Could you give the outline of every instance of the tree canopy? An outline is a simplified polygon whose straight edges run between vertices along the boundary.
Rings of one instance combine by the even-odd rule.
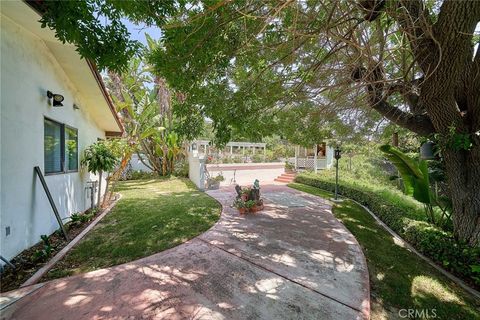
[[[480,20],[480,1],[402,0],[305,0],[167,1],[142,1],[84,0],[86,1],[44,2],[45,13],[41,22],[55,30],[60,40],[76,43],[82,56],[92,59],[102,68],[122,69],[136,49],[137,43],[130,41],[120,18],[124,16],[134,21],[158,25],[163,31],[162,43],[149,58],[150,63],[172,88],[183,95],[177,110],[187,123],[192,114],[212,118],[219,143],[228,140],[233,129],[259,135],[285,132],[294,135],[309,128],[327,129],[331,132],[343,129],[342,135],[351,135],[376,125],[384,118],[399,126],[436,141],[446,166],[455,214],[454,223],[457,238],[480,246],[480,110],[480,50],[474,50],[480,39],[475,30]],[[290,124],[295,124],[302,130],[292,130]]]
[[[140,22],[150,25],[161,25],[166,22],[166,18],[174,14],[181,6],[183,1],[168,0],[156,1],[131,0],[127,1],[112,0],[100,1],[96,0],[68,1],[44,0],[46,1],[26,1],[43,14],[40,20],[42,27],[47,27],[56,31],[56,37],[61,41],[75,44],[81,57],[94,61],[100,70],[107,69],[118,72],[126,70],[130,59],[139,52],[141,45],[138,41],[130,40],[130,33],[121,18],[127,18],[134,22]]]

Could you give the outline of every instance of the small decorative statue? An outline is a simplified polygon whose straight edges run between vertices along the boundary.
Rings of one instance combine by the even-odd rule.
[[[263,210],[264,206],[263,201],[260,197],[260,186],[259,181],[257,178],[254,182],[252,187],[246,187],[242,189],[239,185],[235,185],[235,189],[237,196],[233,204],[233,207],[237,208],[240,214],[248,212],[255,213],[255,212]]]
[[[238,184],[235,186],[235,190],[237,193],[237,199],[241,197],[242,189]]]
[[[255,179],[252,190],[252,196],[253,200],[258,201],[260,198],[260,189],[259,180],[257,179]]]

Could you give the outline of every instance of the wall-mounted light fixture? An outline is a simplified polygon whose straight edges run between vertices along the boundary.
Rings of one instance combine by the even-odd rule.
[[[61,103],[64,99],[64,96],[63,96],[59,94],[55,94],[50,91],[47,91],[47,96],[49,99],[53,99],[53,107],[60,107],[64,105]]]

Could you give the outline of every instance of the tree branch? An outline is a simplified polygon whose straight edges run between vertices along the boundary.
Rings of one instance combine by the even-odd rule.
[[[138,151],[136,152],[137,156],[142,164],[152,171],[155,171],[153,167],[152,167],[144,161],[144,160],[140,153]]]
[[[401,26],[408,39],[416,60],[422,69],[425,75],[434,70],[439,55],[438,48],[431,36],[430,32],[428,32],[431,26],[428,12],[424,7],[422,0],[401,0],[398,5],[400,9],[400,14],[392,16]]]
[[[402,96],[409,107],[412,115],[420,115],[426,113],[425,108],[420,105],[419,100],[418,87],[419,83],[423,80],[423,76],[422,78],[415,79],[409,83],[399,82],[393,83],[388,85],[385,91],[384,99],[388,98],[388,97],[394,93],[398,93]]]
[[[384,100],[381,100],[376,103],[372,105],[372,108],[378,112],[386,118],[396,124],[423,136],[427,136],[435,132],[434,128],[432,123],[427,115],[414,115],[403,111],[393,106]]]

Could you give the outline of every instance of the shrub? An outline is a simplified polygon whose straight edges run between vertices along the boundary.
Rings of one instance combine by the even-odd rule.
[[[264,160],[264,156],[262,155],[256,154],[251,157],[253,163],[262,163]]]
[[[175,163],[174,171],[174,175],[178,177],[183,177],[188,178],[189,172],[189,165],[187,160],[183,160]]]
[[[235,156],[237,157],[232,158],[232,163],[244,163],[244,157],[240,156]]]
[[[130,175],[127,180],[133,180],[148,179],[152,179],[158,177],[158,175],[154,172],[140,171],[134,170],[136,171],[131,171]]]
[[[33,260],[36,261],[45,261],[49,259],[52,253],[53,249],[53,248],[47,235],[41,235],[41,239],[43,243],[43,248],[40,250],[36,250],[33,255]]]
[[[360,203],[368,208],[393,230],[420,252],[448,270],[478,287],[480,284],[480,279],[475,275],[476,266],[480,260],[480,248],[471,247],[464,243],[461,243],[455,240],[451,232],[444,231],[437,227],[427,222],[413,219],[411,215],[402,208],[371,191],[364,189],[360,189],[342,184],[339,184],[339,193]],[[295,178],[296,182],[326,190],[331,192],[335,192],[335,185],[333,182],[322,180],[322,177],[305,174],[301,174]]]
[[[293,170],[295,169],[295,165],[290,163],[291,162],[285,161],[285,169],[289,170]]]
[[[225,181],[225,179],[223,175],[221,174],[219,174],[212,179],[217,182],[221,182]]]
[[[233,163],[234,160],[233,159],[231,156],[227,156],[222,158],[222,163],[226,164]]]
[[[71,222],[72,225],[76,225],[81,223],[81,214],[79,213],[74,213],[70,216]]]

